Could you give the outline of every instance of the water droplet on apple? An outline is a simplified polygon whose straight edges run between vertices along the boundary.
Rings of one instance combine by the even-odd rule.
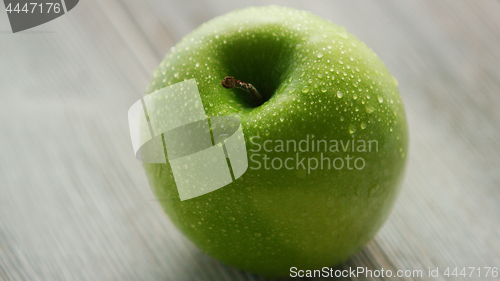
[[[280,121],[282,122],[286,119],[284,117],[280,117]]]
[[[303,86],[302,93],[307,93],[311,90],[310,89],[308,86],[305,86],[304,88]]]
[[[343,94],[342,92],[338,91],[337,93],[337,97],[340,98],[342,98]]]
[[[365,122],[361,122],[360,126],[362,130],[363,128],[363,130],[366,129],[367,125]]]
[[[322,53],[318,53],[317,56],[318,58],[322,58],[323,56],[323,54]]]
[[[200,63],[198,61],[195,65],[196,68],[200,66]]]
[[[383,103],[384,100],[382,96],[378,96],[378,99],[379,103]]]
[[[356,131],[356,126],[352,124],[351,123],[348,127],[348,129],[350,133],[350,134],[354,134]]]
[[[179,77],[179,73],[177,71],[174,75],[175,78],[178,78]]]
[[[353,94],[353,96],[352,96],[355,101],[358,97],[358,95],[357,94]]]
[[[327,91],[327,90],[323,88],[324,89],[321,89],[322,94],[323,93],[326,93]]]
[[[370,114],[374,112],[374,107],[370,105],[367,105],[366,107],[366,111],[369,115]]]
[[[380,188],[380,184],[377,184],[377,185],[370,188],[369,190],[369,194],[370,196],[375,194],[379,189]]]

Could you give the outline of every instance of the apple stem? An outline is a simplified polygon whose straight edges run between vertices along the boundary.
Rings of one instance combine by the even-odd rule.
[[[250,93],[253,99],[257,101],[261,101],[262,100],[262,96],[261,95],[254,86],[250,84],[237,79],[231,76],[228,76],[223,79],[222,83],[222,86],[228,89],[235,87],[243,89]]]

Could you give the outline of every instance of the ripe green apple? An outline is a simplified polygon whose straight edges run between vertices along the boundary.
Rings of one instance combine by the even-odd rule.
[[[147,94],[172,84],[195,78],[207,116],[234,116],[240,119],[245,137],[249,167],[245,174],[230,184],[210,193],[184,201],[180,200],[169,164],[144,164],[149,183],[174,225],[202,250],[227,264],[267,276],[284,276],[290,274],[290,268],[316,269],[341,263],[363,248],[386,220],[397,196],[407,156],[408,136],[404,109],[395,79],[374,52],[343,28],[304,11],[274,6],[248,8],[231,12],[207,22],[182,39],[168,54],[154,73],[154,78],[147,90]],[[227,89],[220,84],[227,75],[254,86],[258,94],[239,88]]]

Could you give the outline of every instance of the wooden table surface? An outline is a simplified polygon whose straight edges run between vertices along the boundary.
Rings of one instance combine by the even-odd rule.
[[[66,15],[44,25],[16,34],[11,33],[6,13],[0,11],[0,280],[262,280],[262,278],[224,265],[204,254],[174,228],[150,190],[140,163],[134,158],[127,123],[127,112],[130,106],[142,96],[155,68],[166,53],[179,39],[207,20],[237,8],[271,3],[264,1],[226,1],[84,0]],[[372,242],[340,268],[364,266],[372,269],[423,270],[424,276],[410,280],[500,280],[491,276],[471,277],[448,278],[442,274],[447,267],[500,267],[500,2],[495,0],[349,1],[326,1],[272,1],[278,4],[309,10],[346,28],[368,44],[384,61],[398,81],[407,112],[411,138],[410,156],[402,191],[390,218]],[[428,267],[441,270],[439,278],[428,278]]]

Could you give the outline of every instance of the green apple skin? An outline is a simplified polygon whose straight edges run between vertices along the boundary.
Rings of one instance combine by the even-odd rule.
[[[387,218],[397,196],[407,156],[408,142],[407,121],[396,81],[373,51],[343,28],[307,12],[284,7],[271,6],[248,8],[231,12],[207,22],[182,39],[167,55],[155,72],[146,94],[167,86],[192,78],[196,79],[207,116],[236,116],[240,118],[244,132],[249,159],[258,147],[250,141],[262,143],[266,140],[302,140],[307,138],[334,140],[378,140],[379,151],[365,152],[356,151],[324,153],[327,157],[361,157],[367,162],[363,169],[320,169],[308,172],[299,165],[297,169],[266,169],[249,160],[249,167],[245,174],[232,183],[213,192],[181,202],[169,164],[144,164],[149,183],[162,206],[175,226],[203,251],[229,265],[270,277],[290,276],[290,268],[313,269],[338,265],[359,251],[371,240]],[[225,76],[231,76],[254,85],[267,101],[257,107],[248,98],[248,94],[240,89],[226,89],[220,85]],[[295,157],[295,152],[261,152],[272,158]],[[299,152],[302,157],[321,157],[317,151]],[[259,163],[264,164],[264,159],[256,157]]]

